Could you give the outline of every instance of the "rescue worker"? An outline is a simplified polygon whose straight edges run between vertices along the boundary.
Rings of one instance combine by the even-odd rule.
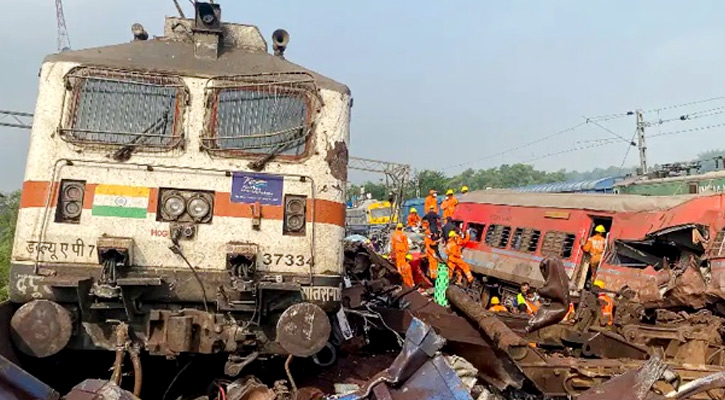
[[[424,209],[426,210],[430,210],[432,206],[434,211],[436,213],[438,213],[439,212],[438,207],[437,194],[435,190],[431,189],[429,192],[429,195],[425,198],[424,205]]]
[[[526,296],[528,292],[530,289],[530,284],[527,282],[525,282],[520,285],[520,290],[516,297],[514,302],[514,306],[518,309],[520,309],[521,305],[525,305],[526,300]]]
[[[430,232],[430,230],[427,230],[424,238],[425,254],[426,258],[428,262],[428,274],[430,278],[434,280],[437,279],[437,274],[438,264],[437,253],[440,240],[439,236]]]
[[[612,298],[603,291],[604,287],[604,282],[600,280],[595,280],[593,284],[593,291],[597,296],[599,302],[601,306],[601,316],[600,325],[605,326],[603,325],[611,326],[613,322],[614,302]]]
[[[427,222],[428,228],[432,232],[437,234],[439,232],[440,222],[440,217],[438,213],[435,208],[432,206],[428,208],[428,213],[422,219]]]
[[[590,258],[590,263],[591,279],[596,281],[596,275],[606,244],[606,240],[603,235],[607,232],[603,225],[597,225],[595,228],[595,232],[594,236],[590,237],[582,248],[583,251],[589,254]]]
[[[416,208],[411,208],[409,214],[407,218],[407,226],[411,228],[416,227],[420,224],[421,220],[421,218],[418,214]]]
[[[405,263],[405,258],[409,251],[409,244],[407,235],[403,231],[403,226],[401,222],[396,225],[396,229],[393,233],[390,240],[391,246],[391,253],[394,258],[396,268],[400,270],[401,266]]]
[[[441,204],[441,208],[443,212],[443,219],[445,220],[448,218],[452,217],[458,204],[458,200],[455,198],[454,193],[452,189],[448,189],[446,193],[446,197]]]
[[[404,286],[412,287],[415,285],[413,277],[412,268],[409,261],[412,261],[412,254],[406,254],[403,258],[402,256],[403,261],[400,265],[396,265],[397,268],[403,279]]]
[[[458,228],[454,222],[453,221],[451,217],[448,217],[445,221],[445,225],[443,225],[442,230],[442,236],[444,239],[444,243],[446,243],[448,238],[451,231],[455,231],[460,234],[460,232]]]
[[[461,190],[461,194],[466,194],[469,190],[468,186],[464,185],[465,186],[462,186]]]
[[[494,296],[491,300],[490,303],[491,305],[488,311],[493,312],[508,312],[508,310],[504,305],[500,304],[500,301],[498,297]]]
[[[449,234],[449,239],[446,245],[446,252],[448,259],[449,272],[455,270],[464,274],[468,282],[469,283],[473,282],[473,277],[470,265],[463,260],[462,255],[462,246],[464,246],[466,242],[466,237],[461,240],[456,240],[459,236],[457,232],[451,231]],[[460,274],[459,276],[459,285],[460,283]]]
[[[517,295],[515,305],[520,312],[525,312],[529,315],[534,315],[538,311],[539,305],[535,297],[535,293],[531,289],[529,282],[525,282],[521,284],[519,294]]]

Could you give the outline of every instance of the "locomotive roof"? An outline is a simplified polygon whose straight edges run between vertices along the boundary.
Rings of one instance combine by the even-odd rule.
[[[195,57],[194,44],[189,35],[193,21],[170,17],[166,19],[165,37],[73,51],[67,51],[47,56],[45,62],[56,62],[61,61],[78,63],[89,66],[159,72],[193,76],[214,77],[263,73],[293,73],[306,72],[314,77],[318,87],[347,94],[351,93],[349,88],[345,85],[267,52],[267,45],[256,26],[224,23],[224,28],[222,49],[218,57],[205,59]]]
[[[581,194],[559,193],[526,193],[498,190],[481,190],[462,195],[459,200],[462,203],[478,203],[530,207],[542,207],[568,209],[581,209],[595,211],[626,212],[653,211],[667,210],[700,196],[695,195],[661,196],[652,196],[609,194]]]

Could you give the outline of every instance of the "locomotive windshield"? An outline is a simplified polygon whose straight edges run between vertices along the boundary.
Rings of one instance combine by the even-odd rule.
[[[71,142],[82,144],[117,145],[151,147],[173,147],[180,138],[177,121],[180,114],[179,110],[183,102],[179,101],[184,96],[180,80],[169,77],[82,69],[68,75],[68,82],[71,89],[71,111],[69,125],[62,130],[64,138]]]
[[[313,85],[304,74],[302,80],[298,77],[249,77],[239,78],[247,82],[215,82],[216,87],[212,89],[212,99],[206,137],[203,142],[207,150],[241,152],[245,153],[296,156],[305,154],[313,125],[311,116],[315,106]]]

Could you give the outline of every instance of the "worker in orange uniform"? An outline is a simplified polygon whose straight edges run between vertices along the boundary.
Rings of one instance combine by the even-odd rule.
[[[465,238],[459,240],[459,234],[455,231],[451,231],[449,234],[449,239],[446,245],[446,252],[448,259],[448,263],[449,271],[456,271],[465,275],[467,280],[469,283],[473,282],[473,278],[470,265],[463,260],[462,255],[462,248],[467,241]],[[458,283],[460,284],[461,279],[459,274]]]
[[[396,267],[400,270],[401,266],[405,263],[405,258],[409,251],[409,244],[407,235],[403,231],[403,227],[402,223],[398,223],[395,230],[392,235],[390,240],[391,246],[391,253],[394,257]]]
[[[412,261],[412,254],[407,254],[402,258],[403,262],[399,265],[396,266],[403,279],[404,286],[412,287],[415,285],[413,277],[412,268],[409,261]]]
[[[441,208],[443,211],[443,220],[447,220],[447,218],[452,217],[459,202],[455,197],[453,190],[449,189],[446,193],[446,197],[441,204]]]
[[[468,193],[469,190],[468,186],[464,186],[466,185],[462,186],[461,190],[461,194],[464,194]]]
[[[597,225],[595,228],[595,232],[594,236],[590,237],[582,248],[583,251],[589,254],[590,258],[590,270],[592,279],[595,280],[597,271],[606,245],[606,240],[603,235],[607,232],[603,225]]]
[[[605,325],[609,326],[613,325],[614,302],[612,298],[603,291],[604,287],[604,282],[600,280],[596,280],[593,284],[593,291],[597,296],[599,302],[601,306],[601,318],[600,323],[603,327]]]
[[[424,236],[425,255],[428,262],[428,274],[431,279],[437,279],[437,273],[438,265],[437,252],[440,241],[440,237],[436,234],[431,232],[430,230],[426,230],[425,237]]]
[[[420,224],[421,220],[421,218],[418,214],[416,209],[415,208],[411,208],[409,212],[409,214],[407,218],[407,226],[413,228],[411,227],[416,227]]]
[[[497,313],[500,312],[508,312],[508,310],[504,305],[500,304],[500,299],[495,296],[491,299],[490,303],[491,305],[488,311]]]
[[[432,209],[435,213],[439,213],[437,198],[437,194],[435,190],[431,189],[429,192],[429,194],[425,199],[424,204],[424,208],[427,212]]]

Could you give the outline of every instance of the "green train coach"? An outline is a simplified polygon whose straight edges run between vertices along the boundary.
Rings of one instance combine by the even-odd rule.
[[[651,179],[639,177],[626,179],[614,184],[613,192],[622,194],[650,195],[654,196],[709,193],[725,192],[725,171],[714,171],[702,174],[690,175]]]

